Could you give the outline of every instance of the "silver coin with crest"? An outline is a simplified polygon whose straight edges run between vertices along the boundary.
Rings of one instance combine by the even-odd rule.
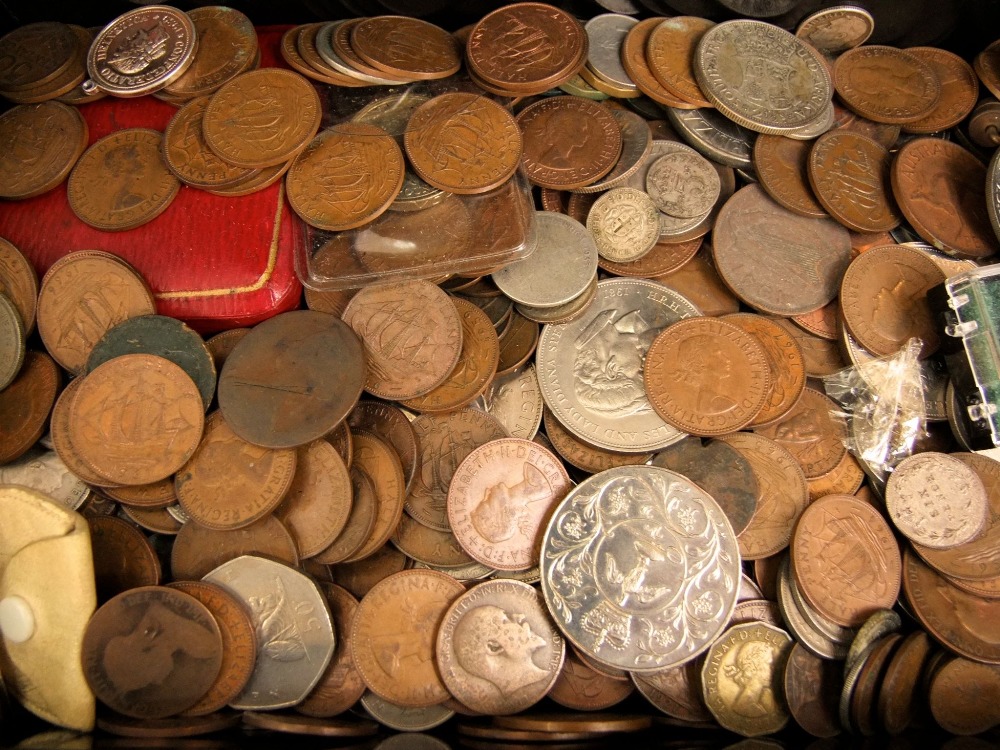
[[[653,672],[683,664],[705,651],[728,625],[740,588],[740,555],[733,529],[720,507],[709,495],[680,474],[653,466],[630,466],[606,470],[583,481],[557,508],[544,535],[541,558],[542,592],[555,621],[573,644],[600,663],[634,672]]]

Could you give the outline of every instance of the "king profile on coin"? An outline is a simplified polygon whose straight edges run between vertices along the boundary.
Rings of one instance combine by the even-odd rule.
[[[642,378],[643,355],[658,332],[649,325],[637,309],[620,314],[618,310],[608,309],[600,312],[575,340],[576,357],[574,367],[574,386],[580,403],[598,412],[611,413],[619,417],[650,410]]]

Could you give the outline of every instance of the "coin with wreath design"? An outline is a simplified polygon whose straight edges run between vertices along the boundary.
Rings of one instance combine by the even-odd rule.
[[[680,474],[654,466],[625,466],[595,474],[576,487],[556,509],[546,531],[541,552],[542,592],[555,620],[571,642],[600,663],[635,672],[652,672],[683,664],[705,651],[725,628],[736,602],[740,581],[740,556],[733,528],[714,499]]]

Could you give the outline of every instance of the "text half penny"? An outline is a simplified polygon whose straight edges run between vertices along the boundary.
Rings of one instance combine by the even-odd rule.
[[[89,685],[101,702],[123,715],[141,719],[163,718],[184,711],[201,699],[218,676],[222,660],[222,639],[219,626],[209,610],[194,598],[179,591],[153,586],[129,590],[119,595],[96,610],[87,627],[82,643],[84,672]]]
[[[15,460],[31,448],[43,434],[58,393],[62,377],[57,366],[49,356],[41,352],[28,351],[18,376],[0,392],[0,464],[4,464]]]
[[[240,529],[220,531],[210,529],[195,522],[185,523],[178,532],[171,550],[171,572],[174,580],[199,580],[224,563],[245,555],[264,557],[296,568],[300,561],[293,539],[287,529],[274,516],[268,516]]]
[[[248,526],[272,512],[288,492],[296,472],[296,451],[289,449],[268,449],[249,443],[234,432],[220,410],[207,417],[203,438],[189,461],[176,472],[175,489],[179,502],[195,522],[207,528],[218,530],[231,530]]]
[[[352,29],[350,41],[355,52],[368,63],[392,75],[404,75],[415,80],[430,80],[447,77],[460,70],[461,60],[456,41],[452,35],[435,25],[419,19],[400,16],[380,16],[363,20]]]
[[[359,398],[365,378],[366,365],[363,346],[357,336],[344,322],[329,314],[306,310],[297,310],[279,315],[257,325],[235,348],[228,358],[219,379],[218,396],[220,409],[233,430],[244,439],[257,445],[280,449],[300,446],[324,436],[344,420]]]
[[[218,188],[231,186],[253,176],[257,170],[234,166],[218,157],[208,146],[204,139],[202,127],[203,116],[209,102],[209,97],[200,97],[183,106],[171,119],[166,128],[163,139],[163,157],[168,167],[179,180],[189,186],[201,188]]]
[[[808,163],[812,142],[797,140],[783,136],[761,134],[754,143],[753,156],[754,165],[761,186],[776,203],[797,214],[814,218],[823,218],[828,214],[817,200],[808,180]]]
[[[682,431],[701,436],[714,436],[739,430],[753,420],[768,399],[770,378],[766,357],[761,347],[752,336],[736,326],[717,319],[700,317],[674,323],[657,336],[647,352],[643,376],[651,404],[662,418]]]
[[[439,704],[450,696],[437,671],[434,656],[434,646],[438,628],[447,609],[465,590],[462,584],[444,573],[428,570],[411,570],[398,573],[380,582],[365,595],[354,617],[351,638],[354,662],[368,688],[385,699],[403,706],[417,708]]]
[[[793,408],[781,419],[771,424],[755,428],[755,432],[778,443],[787,449],[801,465],[806,476],[809,480],[821,477],[834,470],[847,452],[847,428],[839,406],[833,400],[816,390],[806,388]]]
[[[388,540],[397,527],[402,514],[405,498],[405,484],[401,465],[398,458],[388,444],[371,434],[358,430],[353,434],[354,446],[354,464],[372,481],[377,499],[377,512],[375,524],[369,536],[361,547],[348,558],[347,562],[355,562],[376,553]]]
[[[940,82],[931,67],[918,58],[900,49],[878,45],[868,45],[849,50],[838,57],[834,67],[835,88],[840,98],[852,111],[877,122],[899,124],[921,119],[931,112],[940,95]]]

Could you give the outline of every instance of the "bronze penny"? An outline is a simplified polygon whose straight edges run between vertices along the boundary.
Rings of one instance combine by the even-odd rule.
[[[243,714],[242,721],[246,726],[296,735],[343,738],[372,736],[378,733],[379,726],[376,722],[349,718],[325,718],[276,713],[265,713],[248,711]]]
[[[478,738],[482,740],[482,744],[466,744],[475,740],[462,739],[461,744],[466,747],[477,748],[495,747],[497,743],[503,743],[504,747],[516,747],[525,748],[534,746],[526,743],[554,743],[556,748],[561,746],[557,743],[564,743],[574,747],[600,736],[592,732],[544,732],[529,730],[519,730],[504,728],[491,723],[474,724],[466,722],[456,725],[457,733],[465,738]]]
[[[283,500],[274,510],[274,514],[286,527],[292,535],[302,559],[313,557],[331,545],[346,525],[352,505],[351,483],[346,465],[334,447],[324,440],[320,439],[296,449],[294,477]]]
[[[753,162],[760,184],[772,199],[785,208],[799,215],[815,218],[822,218],[828,215],[814,194],[808,179],[808,163],[812,142],[797,140],[783,136],[761,134],[756,139],[753,150]]]
[[[74,378],[63,389],[52,408],[49,427],[49,438],[52,443],[53,448],[70,471],[82,480],[93,486],[98,486],[106,489],[114,483],[94,471],[83,459],[73,445],[70,433],[70,408],[79,386],[83,383],[83,378]],[[170,480],[172,496],[172,480]]]
[[[34,328],[39,291],[39,283],[34,267],[20,251],[7,240],[0,238],[0,294],[6,294],[18,312],[25,335],[30,335]]]
[[[180,183],[165,165],[161,156],[162,134],[154,130],[139,128],[117,130],[92,144],[77,162],[69,178],[67,189],[69,204],[74,214],[82,221],[98,229],[109,231],[123,231],[148,223],[165,211],[179,191]]]
[[[517,115],[517,122],[522,132],[524,141],[523,165],[529,181],[542,187],[571,190],[591,184],[609,172],[617,162],[622,148],[621,128],[606,106],[598,102],[569,96],[559,96],[541,100],[526,107]]]
[[[49,22],[26,24],[13,30],[0,39],[0,52],[3,58],[3,64],[0,68],[0,91],[15,92],[41,85],[55,78],[71,64],[77,52],[77,39],[71,27],[63,23]]]
[[[344,66],[339,72],[367,83],[377,83],[381,85],[392,85],[392,83],[405,83],[411,80],[406,76],[396,76],[381,70],[368,63],[356,53],[351,42],[351,38],[354,27],[362,22],[363,18],[355,18],[342,21],[336,24],[330,31],[329,45],[333,52]],[[328,58],[323,58],[325,63]]]
[[[533,712],[510,715],[497,715],[494,720],[496,725],[506,728],[540,732],[590,732],[602,734],[641,731],[650,727],[652,722],[649,716],[612,713],[574,713],[570,712],[554,713]]]
[[[12,462],[29,450],[41,437],[44,432],[60,386],[61,378],[59,369],[48,355],[40,352],[29,351],[17,376],[7,387],[0,391],[0,465]]]
[[[238,10],[222,6],[194,7],[188,14],[194,25],[198,43],[194,58],[187,70],[163,89],[165,93],[186,98],[201,97],[212,93],[237,75],[251,68],[259,52],[257,34],[250,19]]]
[[[466,590],[462,584],[445,574],[429,570],[412,570],[398,573],[376,584],[363,598],[355,614],[351,631],[351,644],[355,665],[368,688],[385,699],[402,706],[417,708],[438,704],[447,699],[449,694],[435,667],[434,644],[439,626],[450,604]]]
[[[404,76],[412,80],[429,80],[447,77],[457,72],[462,64],[455,38],[440,27],[419,19],[400,16],[378,16],[362,20],[351,29],[350,38],[351,46],[357,55],[373,66],[393,76]]]
[[[901,634],[895,633],[885,637],[876,643],[858,670],[856,680],[849,698],[847,716],[850,727],[863,736],[871,737],[878,731],[875,725],[876,719],[876,703],[877,691],[888,662],[902,639]],[[840,705],[841,718],[843,721],[843,696]]]
[[[652,454],[618,453],[588,444],[569,432],[552,413],[550,409],[544,408],[543,415],[545,432],[556,452],[569,464],[588,473],[595,473],[620,466],[645,464]]]
[[[389,576],[411,567],[411,562],[406,555],[391,545],[387,544],[360,562],[346,562],[331,566],[333,582],[348,590],[356,598],[363,598],[371,588]]]
[[[159,558],[144,534],[129,522],[112,516],[98,516],[87,519],[91,540],[98,602],[102,603],[127,590],[144,586],[160,585],[162,574]]]
[[[971,735],[983,733],[1000,723],[1000,712],[997,707],[996,697],[1000,688],[1000,670],[995,666],[978,663],[965,658],[957,658],[942,666],[931,679],[928,698],[931,713],[939,726],[949,733],[960,735]]]
[[[482,79],[488,85],[517,94],[528,95],[540,93],[567,81],[583,67],[588,55],[588,39],[582,24],[567,12],[546,4],[534,2],[521,2],[500,8],[484,16],[471,28],[466,48],[466,60],[470,74]]]
[[[124,354],[146,354],[158,356],[168,360],[179,366],[188,374],[198,387],[206,410],[215,395],[216,373],[214,362],[201,336],[179,320],[162,315],[144,315],[130,318],[115,325],[95,344],[87,360],[86,370],[90,372],[111,359]]]
[[[823,738],[836,736],[842,731],[838,717],[838,708],[843,680],[843,670],[840,663],[813,655],[797,642],[789,654],[784,673],[784,692],[790,713],[799,726],[812,736]]]
[[[218,333],[206,340],[205,344],[211,356],[214,363],[216,372],[220,372],[225,361],[238,343],[252,330],[248,328],[235,328]]]
[[[997,251],[997,237],[992,230],[982,192],[986,177],[986,168],[978,159],[959,145],[936,138],[918,138],[906,144],[898,151],[890,172],[893,192],[903,214],[922,239],[940,250],[960,258],[979,259]]]
[[[899,225],[901,218],[893,200],[889,177],[889,151],[870,138],[852,132],[834,131],[823,135],[811,147],[808,164],[808,177],[816,197],[830,215],[849,229],[859,232],[877,232],[890,230]]]
[[[222,639],[219,626],[207,608],[191,596],[168,588],[151,586],[130,590],[117,596],[99,608],[89,622],[82,643],[84,671],[88,683],[99,700],[119,713],[135,718],[164,718],[188,709],[201,699],[218,676],[222,660]]]
[[[713,256],[719,275],[740,299],[757,310],[783,316],[802,314],[818,309],[833,299],[851,254],[847,230],[831,219],[808,218],[792,213],[771,200],[759,186],[749,185],[736,192],[722,207],[713,231]]]
[[[810,500],[816,500],[826,495],[841,494],[854,494],[860,488],[865,476],[864,472],[859,462],[849,451],[844,456],[836,467],[830,472],[818,478],[808,480]]]
[[[320,582],[319,587],[329,607],[334,625],[335,650],[329,664],[317,684],[305,699],[294,707],[296,711],[305,715],[322,718],[335,716],[347,710],[359,700],[366,688],[354,663],[351,636],[352,625],[359,602],[345,589],[332,583]]]
[[[330,565],[344,561],[358,552],[372,534],[378,516],[378,500],[373,482],[360,468],[352,467],[349,472],[352,491],[352,503],[351,510],[344,528],[332,544],[311,559],[317,563]]]
[[[796,405],[779,420],[769,425],[755,428],[755,432],[776,442],[786,448],[801,465],[807,479],[819,478],[836,469],[847,450],[847,427],[836,402],[812,388],[805,388]]]
[[[927,256],[914,249],[896,245],[889,245],[868,250],[851,262],[841,282],[840,301],[845,327],[864,349],[878,356],[895,355],[912,336],[923,341],[921,356],[926,357],[937,349],[939,342],[937,327],[926,299],[926,291],[945,281],[945,275]]]
[[[738,312],[741,304],[720,278],[710,259],[712,249],[705,245],[702,250],[681,267],[654,279],[679,293],[687,299],[706,316],[718,316]]]
[[[146,354],[127,354],[108,361],[87,375],[70,407],[70,438],[75,448],[95,472],[118,484],[147,484],[166,478],[184,465],[198,446],[204,426],[203,404],[196,385],[180,367],[160,357]]]
[[[105,712],[96,721],[97,728],[109,734],[121,737],[142,738],[148,743],[156,740],[171,739],[173,745],[180,745],[176,738],[193,737],[234,728],[239,725],[241,717],[239,713],[219,712],[197,717],[189,716],[175,716],[159,719],[136,719],[109,712]]]
[[[601,269],[618,276],[645,278],[654,278],[675,272],[694,258],[702,244],[703,238],[699,237],[695,239],[677,243],[670,238],[658,241],[648,253],[638,260],[622,263],[611,261],[599,256],[598,264]]]
[[[448,519],[458,541],[471,557],[492,568],[511,571],[524,570],[538,564],[542,533],[552,512],[573,485],[557,456],[532,441],[506,437],[477,448],[462,461],[455,472],[447,497]]]
[[[288,161],[274,166],[264,168],[247,178],[231,185],[223,187],[204,188],[207,192],[224,197],[239,197],[252,194],[263,190],[276,182],[283,177],[290,167],[292,162]]]
[[[792,322],[805,331],[815,336],[833,341],[838,340],[839,314],[839,300],[834,300],[818,310],[791,318]],[[892,244],[891,237],[888,242],[883,244]]]
[[[578,711],[601,711],[618,704],[626,698],[635,690],[631,682],[612,679],[592,669],[575,656],[574,651],[568,650],[562,668],[547,697],[565,708]]]
[[[256,663],[257,645],[257,635],[251,615],[243,603],[221,586],[206,581],[179,581],[169,584],[169,588],[188,594],[203,604],[212,614],[219,626],[222,640],[222,661],[218,677],[203,697],[194,705],[185,711],[185,715],[194,716],[210,714],[223,708],[238,696],[249,681]]]
[[[464,550],[452,532],[440,531],[423,525],[404,512],[390,541],[410,558],[424,565],[447,572],[451,569],[475,564],[475,560]]]
[[[656,79],[668,92],[697,107],[712,107],[697,82],[694,72],[694,57],[698,43],[706,31],[715,25],[712,21],[692,16],[681,16],[664,20],[654,28],[648,39],[646,51],[648,65]]]
[[[786,319],[775,319],[774,322],[785,330],[796,341],[803,353],[806,375],[810,377],[822,377],[832,374],[846,366],[845,362],[838,345],[835,341],[809,333]]]
[[[780,326],[770,319],[759,315],[745,313],[726,316],[724,320],[735,325],[754,337],[764,353],[770,376],[767,400],[757,416],[749,423],[750,428],[778,420],[792,408],[801,396],[806,380],[804,356],[796,341]]]
[[[912,47],[904,51],[927,64],[935,73],[941,85],[941,94],[932,111],[921,119],[903,125],[904,132],[917,133],[933,133],[943,131],[955,126],[967,117],[977,102],[979,91],[979,84],[973,67],[959,56],[951,52],[933,47]]]
[[[654,706],[666,715],[685,722],[712,722],[713,718],[704,703],[701,685],[701,674],[702,658],[698,658],[681,666],[650,673],[631,673],[631,678],[641,694]]]
[[[387,403],[362,398],[348,417],[349,428],[366,430],[389,443],[399,458],[402,465],[408,491],[414,479],[417,463],[417,445],[415,432],[410,421],[399,408]]]
[[[903,556],[903,585],[910,610],[932,637],[950,650],[968,658],[991,664],[1000,664],[1000,646],[996,638],[996,624],[1000,611],[1000,600],[989,600],[957,588],[924,563],[911,550],[905,550]]]
[[[516,312],[512,312],[510,327],[499,337],[499,356],[496,374],[497,378],[511,373],[527,363],[534,353],[536,349],[540,334],[540,327],[538,323],[527,318]]]
[[[361,342],[345,323],[331,315],[307,310],[298,310],[281,314],[259,324],[237,345],[229,356],[219,379],[218,394],[219,407],[232,429],[245,440],[264,447],[279,448],[297,447],[324,436],[335,428],[356,405],[365,377],[365,357]]]
[[[750,463],[758,482],[757,509],[749,525],[738,538],[741,557],[746,560],[756,560],[774,555],[787,547],[791,539],[793,528],[808,502],[808,488],[801,468],[793,456],[782,446],[760,435],[744,432],[738,432],[719,438],[739,451]]]
[[[750,423],[769,399],[770,378],[766,356],[752,336],[733,324],[716,319],[699,317],[677,322],[663,330],[651,344],[646,356],[643,377],[650,402],[661,418],[681,430],[695,435],[712,436],[734,432]]]
[[[42,280],[38,301],[38,331],[47,350],[60,365],[72,373],[82,372],[93,345],[113,326],[131,317],[156,313],[155,304],[151,290],[141,275],[125,262],[110,254],[93,251],[69,253],[52,265]]]
[[[181,522],[171,514],[168,509],[146,509],[121,505],[120,509],[121,517],[127,518],[150,533],[162,534],[170,536],[178,534],[182,526]]]
[[[163,159],[170,170],[183,184],[200,188],[224,188],[240,183],[257,174],[259,170],[234,166],[218,157],[208,146],[203,137],[202,122],[209,100],[206,95],[193,100],[181,108],[171,119],[165,130],[162,143]]]
[[[268,449],[247,442],[235,433],[219,410],[206,417],[203,437],[192,457],[176,472],[175,489],[179,502],[195,522],[207,528],[219,531],[238,529],[249,525],[271,513],[288,493],[296,473],[297,453],[290,449]]]
[[[655,454],[649,464],[674,471],[686,477],[703,489],[717,501],[732,525],[734,533],[739,536],[749,525],[757,509],[758,483],[750,462],[737,450],[726,443],[714,440],[706,441],[694,436],[688,436]]]
[[[372,394],[385,399],[410,399],[427,393],[443,383],[458,361],[462,343],[462,321],[457,309],[451,300],[442,290],[426,281],[407,281],[365,287],[352,299],[343,315],[343,319],[363,341],[368,367],[368,377],[364,387]]]
[[[102,490],[104,494],[124,505],[152,510],[166,508],[176,504],[177,500],[174,490],[174,481],[172,476],[151,484],[132,486],[103,486]]]
[[[920,700],[917,692],[920,684],[919,679],[932,648],[932,642],[926,633],[918,631],[907,636],[900,644],[887,666],[879,689],[877,706],[880,723],[890,735],[898,735],[905,731],[917,716],[920,709]]]
[[[14,107],[0,116],[0,146],[3,152],[0,161],[0,197],[11,199],[25,199],[47,192],[63,182],[87,146],[88,130],[85,122],[77,109],[57,102],[50,101],[40,104]]]
[[[346,562],[355,562],[373,554],[386,543],[397,527],[402,514],[405,495],[405,483],[399,459],[389,445],[372,434],[358,430],[353,435],[355,454],[354,461],[356,466],[370,478],[373,484],[377,501],[377,513],[375,525],[370,535],[361,548],[348,558]]]
[[[320,101],[314,87],[300,75],[291,71],[274,68],[266,68],[243,74],[225,84],[214,93],[204,114],[203,133],[209,148],[221,158],[233,165],[249,168],[262,168],[287,162],[307,146],[319,128],[321,116]]]
[[[308,309],[331,314],[337,317],[341,317],[349,302],[359,290],[355,289],[320,291],[306,287],[304,291],[306,305]],[[325,245],[313,256],[313,260],[319,264],[319,255],[327,248],[334,247],[330,245]]]
[[[319,52],[318,43],[321,33],[326,33],[327,24],[323,22],[307,24],[291,29],[282,36],[281,45],[281,54],[290,67],[308,77],[324,83],[345,87],[360,87],[363,82],[331,66]]]
[[[296,157],[286,177],[287,195],[290,204],[301,219],[312,226],[329,231],[340,231],[354,228],[370,222],[383,213],[397,196],[403,183],[404,166],[403,155],[394,139],[384,129],[365,123],[342,123],[323,131]]]
[[[834,64],[833,77],[837,94],[851,110],[871,120],[893,124],[900,124],[918,120],[931,113],[940,95],[941,85],[933,69],[919,58],[900,49],[878,45],[866,45],[849,50],[840,55]]]
[[[425,413],[450,412],[467,405],[477,398],[489,385],[495,376],[499,360],[499,342],[496,331],[486,314],[478,306],[459,298],[451,298],[460,318],[462,327],[462,343],[458,361],[445,380],[431,391],[415,398],[404,400],[401,405],[414,411]]]
[[[621,46],[621,62],[628,76],[642,93],[660,104],[677,108],[692,108],[696,106],[672,93],[658,80],[651,68],[647,56],[647,47],[650,36],[664,19],[659,17],[653,17],[642,20],[629,29]]]
[[[501,185],[514,173],[521,159],[522,137],[517,123],[507,110],[488,98],[473,93],[455,92],[437,96],[418,107],[413,113],[406,127],[404,142],[407,155],[414,170],[420,178],[433,187],[457,194],[475,194],[487,192]]]
[[[193,522],[185,523],[178,532],[171,550],[171,565],[172,577],[176,580],[199,580],[221,564],[245,555],[254,555],[279,561],[296,568],[300,561],[293,539],[287,529],[274,516],[267,516],[238,530],[216,531]]]
[[[899,547],[886,520],[869,505],[849,495],[829,495],[814,502],[805,509],[797,523],[791,543],[792,567],[796,584],[807,603],[828,619],[844,627],[858,627],[877,609],[891,607],[896,600],[900,587],[901,565]]]

